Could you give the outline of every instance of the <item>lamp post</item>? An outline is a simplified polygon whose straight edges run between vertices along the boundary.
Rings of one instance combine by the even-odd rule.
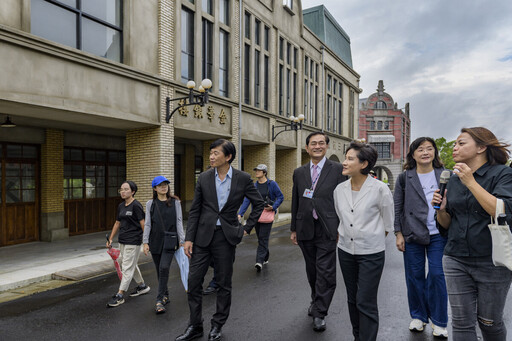
[[[294,130],[294,131],[301,130],[303,127],[303,122],[305,118],[303,114],[298,115],[300,116],[294,117],[296,116],[291,116],[289,117],[290,121],[290,123],[285,125],[276,126],[272,125],[272,141],[274,141],[279,134],[285,131],[289,131]],[[276,133],[275,132],[276,127],[277,128],[284,128],[284,129]]]
[[[198,89],[198,93],[196,93],[194,89],[196,85],[194,81],[190,80],[187,84],[187,88],[190,90],[188,96],[172,99],[170,97],[166,97],[166,121],[168,124],[170,120],[175,112],[181,108],[187,106],[195,105],[199,105],[202,107],[209,102],[208,92],[212,85],[212,81],[209,79],[203,79]],[[179,105],[170,113],[170,101],[182,101],[183,99],[184,103]],[[188,98],[188,103],[186,102]]]

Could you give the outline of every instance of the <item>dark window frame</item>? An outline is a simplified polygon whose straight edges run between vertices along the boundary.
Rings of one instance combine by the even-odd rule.
[[[83,28],[83,18],[90,20],[98,24],[102,25],[119,32],[120,34],[120,49],[119,54],[120,60],[117,62],[123,63],[124,57],[124,33],[123,29],[124,17],[123,13],[124,9],[124,1],[122,0],[119,1],[120,11],[120,22],[119,26],[115,25],[93,15],[87,13],[82,10],[82,0],[77,0],[77,6],[73,7],[55,0],[41,0],[73,13],[76,15],[76,44],[75,48],[85,52],[89,52],[83,50],[83,40],[82,36]],[[100,57],[109,59],[107,57],[99,56]]]

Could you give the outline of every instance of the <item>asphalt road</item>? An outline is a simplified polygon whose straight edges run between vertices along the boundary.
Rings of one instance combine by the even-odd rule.
[[[0,304],[0,340],[172,340],[186,328],[188,319],[188,307],[186,295],[180,280],[178,267],[173,263],[171,270],[170,289],[171,302],[167,307],[167,314],[155,315],[156,277],[153,264],[149,263],[141,267],[145,280],[152,288],[149,294],[134,298],[128,297],[123,305],[115,308],[106,308],[107,301],[117,290],[119,282],[116,273],[101,276],[71,285]],[[232,304],[230,317],[223,329],[223,340],[268,341],[353,340],[346,302],[346,295],[341,274],[338,266],[338,286],[327,319],[327,329],[323,334],[312,331],[312,320],[307,314],[309,292],[302,255],[299,248],[290,243],[287,225],[273,230],[270,245],[271,251],[270,264],[260,273],[256,273],[254,266],[257,241],[254,233],[238,245],[234,272]],[[412,333],[408,331],[409,318],[401,254],[394,248],[394,236],[387,237],[386,263],[379,291],[380,327],[378,340],[433,340],[430,327],[426,327],[424,333]],[[215,294],[203,299],[203,314],[206,340],[210,325],[210,319],[215,309]],[[509,298],[505,312],[506,325],[512,330],[512,304]],[[211,269],[205,280],[211,279]]]

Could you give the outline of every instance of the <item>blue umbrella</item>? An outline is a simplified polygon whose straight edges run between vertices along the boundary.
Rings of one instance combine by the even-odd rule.
[[[189,264],[189,260],[187,256],[185,255],[183,246],[182,248],[181,246],[175,253],[175,258],[178,265],[180,269],[182,283],[186,291],[188,291],[188,286]]]

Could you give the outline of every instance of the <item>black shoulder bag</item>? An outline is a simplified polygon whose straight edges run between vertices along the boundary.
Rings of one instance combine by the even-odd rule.
[[[178,237],[176,232],[168,231],[165,230],[165,226],[163,222],[162,216],[160,211],[158,203],[155,203],[156,209],[157,207],[157,212],[160,219],[161,224],[164,234],[163,251],[166,252],[173,252],[177,250],[178,248]]]

